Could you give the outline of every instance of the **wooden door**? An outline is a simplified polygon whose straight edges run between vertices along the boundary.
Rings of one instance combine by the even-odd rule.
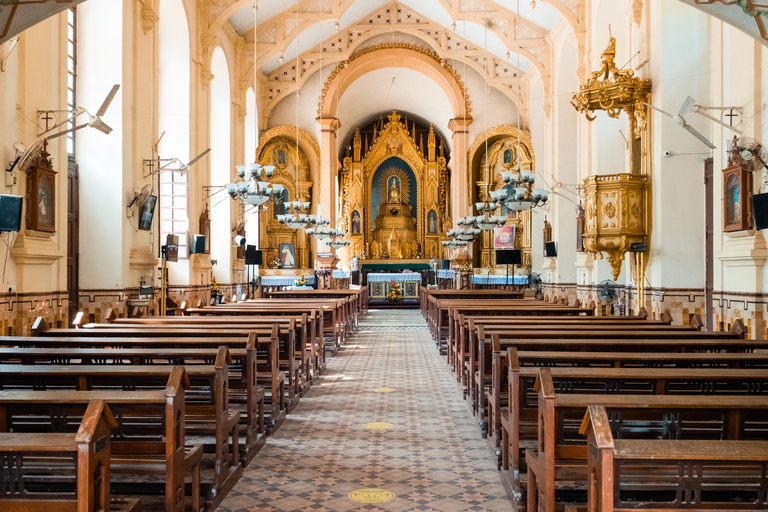
[[[67,233],[67,272],[68,310],[68,325],[72,322],[79,309],[79,168],[71,155],[68,160],[68,188]]]

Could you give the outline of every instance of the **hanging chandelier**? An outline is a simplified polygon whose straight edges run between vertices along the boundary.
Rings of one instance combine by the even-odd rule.
[[[350,245],[350,240],[342,238],[346,233],[341,230],[333,228],[327,228],[329,238],[325,240],[325,244],[335,249],[339,249]]]
[[[534,171],[518,169],[517,171],[504,171],[501,173],[502,179],[505,184],[503,187],[490,193],[491,201],[497,202],[512,211],[522,211],[545,205],[548,200],[548,190],[542,189],[534,188],[535,180],[535,175]]]
[[[274,166],[262,166],[257,163],[251,163],[246,166],[242,165],[236,166],[238,175],[243,181],[232,183],[227,183],[226,188],[228,193],[233,200],[242,200],[247,203],[258,207],[271,199],[276,202],[280,202],[285,187],[283,185],[270,183],[265,180],[272,176],[274,170]]]
[[[331,218],[323,217],[321,215],[321,209],[322,205],[318,204],[318,215],[309,215],[307,224],[305,228],[305,233],[319,240],[323,240],[332,235],[332,228],[330,228]]]

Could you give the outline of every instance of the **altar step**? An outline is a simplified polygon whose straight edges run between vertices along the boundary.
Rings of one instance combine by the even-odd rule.
[[[407,299],[400,302],[391,302],[387,300],[375,299],[369,299],[368,304],[369,309],[419,309],[419,299]]]

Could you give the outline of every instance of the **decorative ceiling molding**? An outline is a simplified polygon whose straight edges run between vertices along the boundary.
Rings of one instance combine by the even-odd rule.
[[[25,30],[42,21],[84,1],[85,0],[37,0],[33,3],[28,0],[1,0],[0,5],[0,44],[5,42],[16,36]]]
[[[441,59],[467,65],[483,76],[490,87],[495,87],[520,106],[517,79],[518,69],[512,64],[495,56],[438,24],[433,22],[402,6],[395,9],[385,6],[360,20],[355,24],[326,39],[323,43],[301,55],[298,68],[293,58],[267,75],[265,90],[268,111],[272,111],[279,102],[305,83],[307,79],[320,69],[321,60],[324,66],[342,61],[348,58],[371,38],[392,32],[393,25],[399,25],[396,32],[412,35],[424,41],[424,46],[429,45]],[[542,38],[527,41],[526,48],[521,48],[521,54],[526,56],[542,76],[545,86],[549,90],[549,79],[550,43]],[[522,95],[526,90],[526,79],[520,83]],[[251,77],[253,72],[251,67],[246,72],[245,79]],[[248,62],[252,63],[252,53]],[[405,22],[397,23],[398,19]]]
[[[445,91],[454,110],[454,117],[471,119],[471,104],[467,91],[461,78],[451,65],[434,52],[411,44],[395,43],[388,43],[365,48],[355,53],[343,61],[331,72],[321,93],[317,114],[318,118],[327,117],[334,117],[338,101],[347,86],[357,78],[356,74],[362,74],[378,67],[388,67],[395,63],[402,65],[413,63],[427,75],[434,79]]]
[[[764,45],[768,47],[768,0],[678,0],[693,6],[741,30],[759,41]]]

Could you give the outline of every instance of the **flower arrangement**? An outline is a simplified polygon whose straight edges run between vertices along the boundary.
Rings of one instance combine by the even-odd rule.
[[[309,284],[303,273],[302,273],[295,283],[296,286],[308,286]]]
[[[215,277],[212,277],[211,283],[210,285],[212,294],[217,294],[219,290],[219,287],[216,281]]]
[[[269,261],[269,265],[273,268],[279,268],[280,263],[278,258],[278,254],[277,250],[275,250],[272,257],[271,257]]]
[[[391,289],[386,298],[391,302],[399,302],[403,300],[402,291],[398,284],[391,280]]]
[[[471,265],[469,261],[468,257],[466,257],[464,262],[461,268],[462,271],[465,272],[470,272],[471,270]]]

